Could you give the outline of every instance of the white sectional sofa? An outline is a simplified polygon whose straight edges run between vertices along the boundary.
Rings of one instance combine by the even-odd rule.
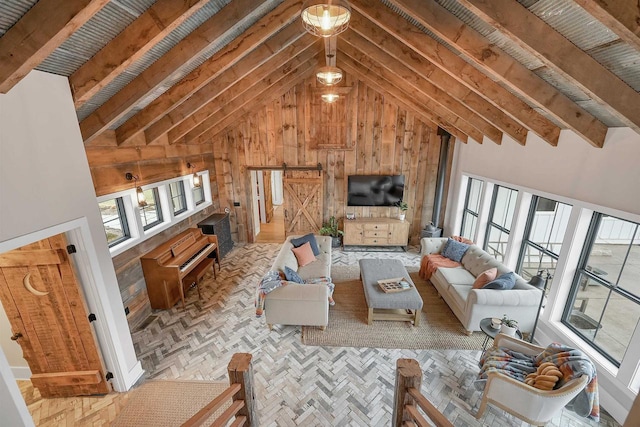
[[[275,324],[292,325],[302,325],[326,327],[328,323],[329,298],[329,288],[323,284],[299,284],[291,282],[285,286],[279,287],[266,295],[264,304],[265,312],[265,319],[270,328]],[[293,246],[290,240],[300,236],[289,236],[283,244],[270,270],[284,272],[285,265],[298,273],[302,279],[309,279],[330,276],[331,268],[331,236],[315,236],[320,253],[312,263],[299,268],[297,260],[292,251]]]
[[[484,289],[472,289],[476,276],[491,268],[496,267],[499,275],[512,271],[476,245],[471,245],[461,260],[462,266],[451,268],[439,267],[430,279],[431,282],[463,325],[467,333],[480,330],[479,323],[484,318],[501,317],[505,314],[509,317],[518,321],[519,329],[523,332],[532,332],[542,292],[518,276],[514,288],[510,290]],[[440,254],[447,240],[447,238],[421,238],[421,255]]]

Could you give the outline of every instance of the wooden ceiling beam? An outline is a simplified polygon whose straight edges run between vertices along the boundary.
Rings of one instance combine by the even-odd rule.
[[[409,73],[405,70],[399,72],[389,70],[382,65],[372,60],[366,53],[358,51],[352,48],[343,46],[344,42],[339,49],[339,63],[352,61],[369,70],[368,75],[377,75],[383,80],[402,91],[403,93],[408,94],[426,109],[431,111],[472,138],[481,143],[483,142],[484,133],[470,122],[466,116],[460,111],[455,112],[436,101],[436,95],[428,95],[419,88],[415,81],[410,83],[407,79],[413,80]],[[491,139],[495,138],[500,142],[502,135],[495,127],[495,132],[491,131],[492,135]],[[499,139],[497,135],[493,135],[496,131],[499,135]],[[353,69],[355,64],[351,64]],[[470,110],[466,110],[472,114]]]
[[[206,4],[209,0],[159,0],[148,9],[71,75],[69,79],[74,96],[74,101],[77,109],[124,71],[127,67],[147,53],[152,47]]]
[[[528,100],[546,111],[595,147],[602,147],[608,128],[596,118],[516,60],[497,47],[486,38],[435,2],[416,0],[389,0],[393,5],[412,17],[478,64],[485,72],[489,73]]]
[[[556,146],[560,133],[560,128],[520,99],[514,95],[425,33],[420,30],[400,16],[385,8],[368,6],[369,0],[351,0],[352,9],[351,27],[358,31],[362,28],[367,30],[367,36],[375,35],[375,40],[382,47],[394,38],[456,80],[535,133],[552,146]],[[413,55],[409,50],[408,54]]]
[[[139,133],[144,131],[156,121],[188,99],[193,94],[249,53],[255,54],[254,50],[263,45],[276,52],[277,48],[272,41],[267,40],[280,30],[285,33],[278,40],[286,46],[290,41],[285,34],[295,38],[304,31],[299,25],[296,33],[295,22],[299,15],[301,4],[299,0],[286,0],[260,19],[244,32],[160,96],[117,128],[116,132],[119,144],[126,144]]]
[[[410,54],[411,50],[401,43],[395,40],[388,40],[384,46],[379,45],[374,35],[368,33],[366,29],[357,26],[341,34],[341,38],[359,50],[368,54],[374,60],[380,64],[402,65],[407,69],[419,76],[420,80],[416,80],[422,89],[431,84],[435,87],[432,92],[437,95],[437,91],[443,93],[459,104],[469,109],[485,121],[492,124],[496,128],[505,133],[522,145],[526,142],[527,130],[513,119],[478,95],[429,62],[414,54]],[[358,33],[362,31],[375,40],[369,40]],[[426,80],[427,84],[422,83]]]
[[[175,73],[179,71],[182,66],[200,55],[213,43],[242,22],[248,16],[252,14],[255,8],[255,2],[251,0],[233,0],[216,14],[188,35],[133,80],[87,117],[80,122],[80,127],[84,141],[88,142],[125,115],[145,97],[150,95],[153,91]]]
[[[242,79],[249,76],[255,80],[259,80],[308,48],[316,42],[317,38],[303,31],[299,25],[291,24],[285,30],[278,33],[270,40],[270,44],[264,44],[229,68],[223,73],[193,94],[186,100],[148,128],[145,132],[146,140],[150,143],[170,131],[170,139],[175,140],[182,136],[196,126],[188,124],[194,122],[198,115],[203,116],[202,120],[209,116],[198,113],[200,109]],[[295,37],[301,37],[296,41],[289,32],[295,32]],[[183,124],[183,120],[192,117],[187,123]]]
[[[574,0],[574,1],[621,38],[625,42],[633,46],[636,50],[640,51],[640,5],[637,0],[617,0],[613,1],[607,0]]]
[[[212,152],[211,147],[206,145],[153,145],[155,146],[132,147],[85,147],[86,154],[90,167],[108,166],[113,164],[130,163],[153,160],[158,160],[176,157],[183,157],[206,154]]]
[[[340,66],[347,72],[370,87],[401,107],[415,114],[425,122],[430,123],[441,127],[459,139],[466,143],[468,141],[468,137],[464,132],[448,123],[441,117],[430,111],[425,109],[423,105],[418,104],[416,100],[409,94],[407,94],[385,81],[382,77],[374,75],[369,75],[366,68],[349,58],[341,58]]]
[[[27,13],[0,38],[0,93],[6,93],[35,67],[36,67],[79,28],[105,6],[110,0],[40,0]]]
[[[269,74],[261,80],[257,80],[251,76],[241,80],[220,96],[210,102],[208,106],[216,111],[210,115],[182,137],[173,141],[169,136],[169,143],[203,143],[211,130],[232,113],[249,103],[264,90],[283,81],[287,81],[307,71],[309,67],[313,68],[318,64],[322,49],[308,49],[297,57],[293,58],[284,65]]]
[[[252,87],[269,78],[281,77],[293,68],[302,65],[304,61],[313,60],[318,53],[319,49],[317,38],[311,46],[296,49],[292,51],[288,50],[277,55],[249,75],[237,80],[224,91],[215,96],[211,95],[200,109],[184,119],[181,123],[169,132],[167,136],[170,144],[182,139],[191,141],[214,123],[212,117],[222,110],[225,106],[241,95],[252,90]],[[292,52],[296,53],[295,57],[286,55]],[[280,74],[275,70],[280,70]]]
[[[630,86],[583,51],[526,8],[514,0],[460,0],[460,2],[485,21],[507,35],[516,43],[534,55],[546,65],[573,83],[606,108],[628,126],[640,134],[640,94]]]

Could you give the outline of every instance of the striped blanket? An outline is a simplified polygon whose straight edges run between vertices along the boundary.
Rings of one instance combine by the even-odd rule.
[[[486,380],[488,372],[499,372],[524,383],[525,377],[530,373],[535,372],[542,363],[551,362],[558,366],[564,377],[557,383],[556,388],[560,387],[570,380],[585,375],[589,376],[589,381],[586,386],[567,407],[583,417],[598,421],[600,409],[597,382],[597,375],[595,367],[588,357],[582,351],[557,343],[552,343],[542,352],[536,356],[528,356],[510,349],[493,347],[487,350],[480,359],[480,366],[479,381]]]

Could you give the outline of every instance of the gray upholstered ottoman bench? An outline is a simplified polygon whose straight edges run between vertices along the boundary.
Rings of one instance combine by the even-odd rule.
[[[386,320],[413,321],[414,326],[418,326],[423,302],[408,273],[401,261],[389,259],[363,259],[359,261],[360,275],[363,285],[368,311],[368,325],[374,320]],[[395,278],[403,277],[413,285],[411,289],[392,293],[385,293],[378,284],[378,280]]]

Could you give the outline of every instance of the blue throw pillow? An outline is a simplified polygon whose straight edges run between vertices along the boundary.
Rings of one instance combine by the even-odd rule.
[[[286,280],[289,281],[297,283],[303,284],[305,283],[303,279],[298,275],[296,271],[287,266],[286,265],[284,271]]]
[[[469,245],[464,243],[459,242],[453,239],[449,238],[443,249],[442,254],[445,257],[457,262],[461,262],[462,259],[469,247]]]
[[[486,284],[482,289],[489,289],[508,290],[513,289],[516,281],[516,277],[514,272],[510,272],[504,274],[500,276],[494,280]]]
[[[310,233],[306,235],[295,239],[291,239],[291,243],[296,248],[303,245],[304,243],[309,242],[314,256],[318,256],[320,253],[317,243],[316,239],[313,233]]]

